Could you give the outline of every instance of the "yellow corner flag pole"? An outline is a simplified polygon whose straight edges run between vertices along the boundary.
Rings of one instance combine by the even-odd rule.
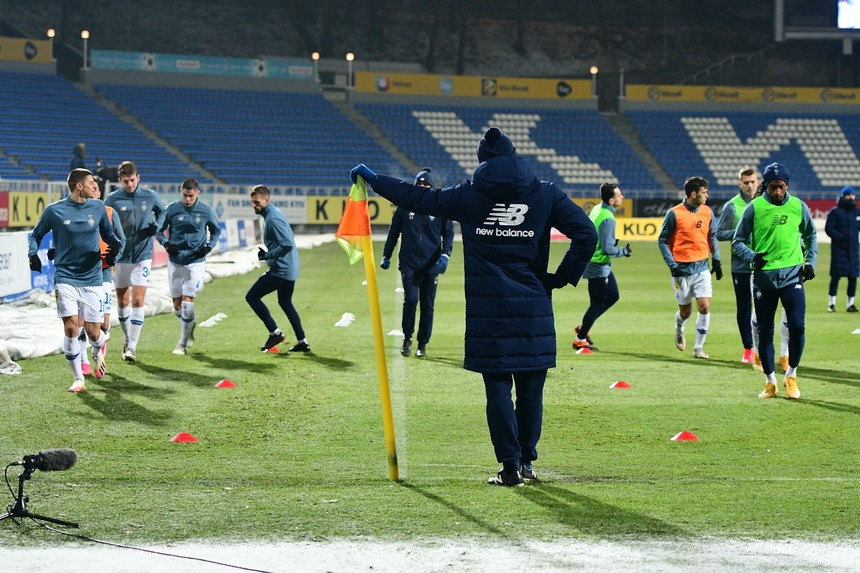
[[[352,186],[336,235],[337,239],[347,254],[351,265],[356,263],[359,258],[364,258],[370,308],[380,395],[383,417],[383,423],[390,480],[399,480],[399,475],[394,426],[389,383],[386,361],[374,257],[367,200],[366,184],[360,176]],[[361,243],[361,251],[356,246],[359,239]]]
[[[362,247],[367,283],[369,304],[370,308],[380,395],[382,409],[384,433],[389,473],[389,478],[394,481],[399,480],[399,474],[394,425],[389,382],[382,328],[375,263],[371,235],[362,236]]]

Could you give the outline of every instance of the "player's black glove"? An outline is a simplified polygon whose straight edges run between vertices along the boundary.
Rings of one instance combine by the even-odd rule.
[[[212,249],[208,244],[204,244],[193,253],[193,256],[196,258],[205,257]]]
[[[55,248],[51,247],[47,252],[47,256],[48,260],[54,260],[55,256]]]
[[[752,264],[755,269],[759,270],[763,269],[768,262],[768,260],[764,258],[767,252],[763,252],[755,255]]]
[[[29,256],[29,266],[32,271],[37,272],[41,272],[42,266],[41,260],[37,254],[34,254]]]
[[[568,284],[566,281],[557,274],[551,273],[547,273],[544,280],[544,285],[548,293],[554,289],[558,289],[562,288]]]
[[[155,223],[151,223],[145,230],[146,235],[149,236],[155,236],[157,232],[157,226]]]
[[[266,260],[267,253],[265,249],[263,247],[259,247],[258,253],[257,254],[258,260],[262,261]]]
[[[390,261],[388,257],[383,257],[380,266],[383,270],[388,270],[390,267]]]
[[[670,269],[672,277],[679,277],[683,276],[683,272],[679,266],[675,266]]]
[[[812,280],[815,276],[815,272],[814,267],[808,265],[803,267],[802,273],[804,281]]]
[[[623,256],[628,257],[632,256],[632,252],[629,242],[622,250]]]
[[[116,252],[113,247],[109,246],[104,255],[104,259],[108,266],[111,267],[115,266],[116,262]]]
[[[174,245],[168,242],[164,244],[165,251],[171,256],[177,256],[179,253],[179,249]]]
[[[712,271],[715,275],[717,281],[721,280],[723,277],[723,273],[721,263],[721,261],[717,260],[713,260],[712,265]]]

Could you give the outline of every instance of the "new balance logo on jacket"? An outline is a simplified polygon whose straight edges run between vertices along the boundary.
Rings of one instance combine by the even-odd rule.
[[[525,215],[528,211],[528,205],[524,204],[507,204],[497,203],[488,215],[483,224],[485,227],[480,227],[476,228],[476,235],[502,237],[534,237],[534,230],[529,230],[509,229],[499,228],[496,226],[509,227],[513,227],[518,226],[525,222]],[[492,228],[485,228],[487,225]]]

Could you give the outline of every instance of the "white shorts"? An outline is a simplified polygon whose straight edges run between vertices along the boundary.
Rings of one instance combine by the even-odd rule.
[[[192,263],[187,265],[180,265],[168,260],[168,277],[170,288],[170,294],[171,298],[179,298],[184,296],[195,298],[203,286],[205,266],[205,262]]]
[[[137,263],[117,263],[115,267],[114,282],[116,288],[126,288],[134,286],[148,286],[150,281],[151,258]]]
[[[697,298],[712,298],[712,279],[709,271],[705,270],[693,275],[677,277],[672,277],[674,291],[676,300],[679,305],[691,304]]]
[[[57,303],[58,317],[62,318],[80,315],[84,322],[101,323],[103,319],[103,296],[104,292],[102,286],[78,286],[61,283],[56,285],[55,295]]]
[[[112,310],[112,303],[114,292],[114,286],[112,282],[103,282],[103,314],[110,315]]]

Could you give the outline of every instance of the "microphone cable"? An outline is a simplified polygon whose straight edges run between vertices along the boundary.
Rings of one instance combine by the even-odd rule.
[[[239,570],[257,573],[276,573],[272,571],[252,568],[223,562],[199,557],[189,556],[179,554],[156,550],[97,539],[80,534],[73,533],[55,528],[32,517],[33,516],[27,516],[36,524],[50,531],[90,542],[114,547],[134,550],[157,555],[199,562],[207,563]]]
[[[252,568],[194,556],[187,556],[168,552],[145,548],[97,539],[80,534],[73,533],[55,528],[29,515],[27,517],[36,524],[45,529],[50,531],[71,537],[98,544],[120,548],[129,549],[162,556],[201,562],[254,573],[276,573],[272,571]],[[14,500],[17,504],[18,498],[9,480],[8,471],[13,464],[8,464],[4,470],[4,478],[7,486]],[[10,516],[14,523],[21,525],[23,522],[12,516]],[[8,510],[11,512],[13,506],[9,506]]]

